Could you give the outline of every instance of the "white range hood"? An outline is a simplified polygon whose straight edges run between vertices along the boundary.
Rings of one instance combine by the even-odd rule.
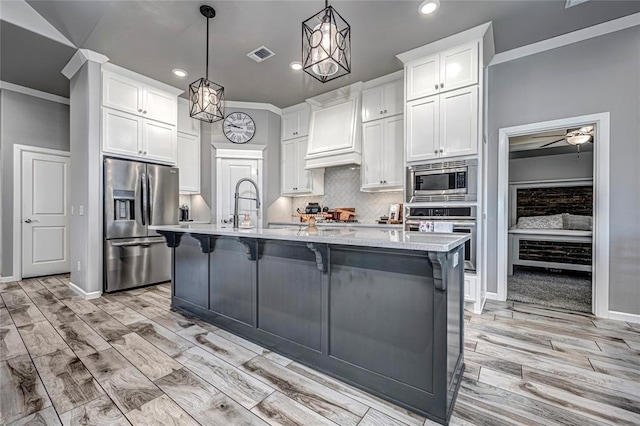
[[[361,101],[362,81],[353,84],[306,100],[311,106],[311,114],[307,154],[305,158],[305,169],[312,169],[346,165],[361,165]]]

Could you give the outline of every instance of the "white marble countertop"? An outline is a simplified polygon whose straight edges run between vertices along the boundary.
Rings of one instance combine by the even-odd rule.
[[[317,222],[317,227],[325,227],[348,228],[365,228],[388,229],[400,229],[404,228],[402,224],[380,224],[376,223],[346,222],[335,222],[329,223],[321,222]],[[307,223],[296,221],[298,222],[288,221],[276,221],[272,222],[269,222],[269,225],[282,226],[288,226],[307,227]]]
[[[407,232],[393,229],[387,230],[383,229],[343,227],[323,227],[312,233],[305,228],[261,229],[234,229],[210,224],[184,224],[182,225],[150,226],[149,229],[170,232],[194,234],[202,234],[237,237],[248,237],[266,239],[334,244],[357,246],[440,252],[447,252],[471,238],[469,234],[450,234]]]

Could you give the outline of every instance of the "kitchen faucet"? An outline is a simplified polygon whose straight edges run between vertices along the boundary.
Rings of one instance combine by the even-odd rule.
[[[239,217],[238,213],[239,205],[239,199],[243,199],[254,200],[256,201],[256,208],[259,209],[260,207],[260,199],[259,190],[256,182],[249,178],[241,178],[237,183],[235,189],[234,199],[235,199],[234,203],[233,224],[233,229],[238,229]],[[247,181],[253,185],[256,191],[256,198],[240,197],[239,193],[239,189],[240,185],[243,181]]]

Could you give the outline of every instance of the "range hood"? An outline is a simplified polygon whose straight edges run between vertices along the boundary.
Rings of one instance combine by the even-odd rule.
[[[312,169],[348,165],[361,165],[361,101],[362,81],[353,84],[306,100],[311,106],[311,114],[307,154],[305,158],[305,169]]]

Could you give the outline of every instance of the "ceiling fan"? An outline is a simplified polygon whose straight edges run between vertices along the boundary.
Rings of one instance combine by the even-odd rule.
[[[594,126],[590,125],[588,126],[584,126],[578,129],[568,130],[565,135],[556,135],[559,136],[564,136],[559,139],[545,144],[540,146],[539,148],[543,148],[562,141],[566,140],[567,143],[571,145],[578,146],[588,142],[593,143]],[[547,138],[550,136],[535,136],[532,138]]]

